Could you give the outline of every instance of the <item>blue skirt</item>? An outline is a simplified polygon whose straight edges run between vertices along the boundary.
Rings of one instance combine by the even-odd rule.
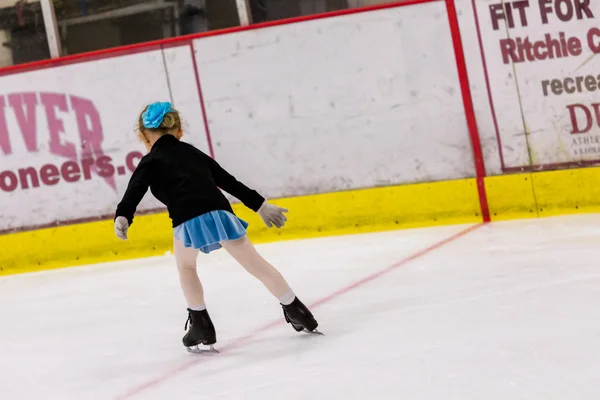
[[[223,210],[218,210],[206,213],[185,222],[174,228],[174,234],[175,238],[183,243],[187,247],[192,247],[201,251],[207,254],[222,247],[220,242],[230,240],[236,240],[241,238],[246,235],[246,230],[248,223],[240,219],[231,213]]]

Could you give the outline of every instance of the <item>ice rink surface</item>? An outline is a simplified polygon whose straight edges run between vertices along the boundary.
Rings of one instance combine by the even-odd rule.
[[[217,329],[219,355],[189,355],[180,344],[187,315],[172,256],[0,278],[0,400],[44,399],[169,399],[293,399],[548,400],[600,399],[600,215],[583,215],[539,220],[505,222],[482,226],[457,226],[277,243],[258,246],[260,252],[282,271],[302,300],[311,306],[325,337],[297,334],[284,321],[280,307],[267,291],[222,251],[199,257],[199,273],[205,287],[207,305]]]

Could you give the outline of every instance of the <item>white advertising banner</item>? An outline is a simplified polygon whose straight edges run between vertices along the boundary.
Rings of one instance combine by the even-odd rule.
[[[179,78],[190,79],[185,70],[177,66],[177,49],[168,49],[170,61],[166,64],[162,52],[158,50],[0,77],[0,231],[64,223],[111,216],[139,159],[145,154],[145,147],[137,140],[136,131],[137,119],[145,104],[154,101],[171,99],[172,95],[164,67],[171,64],[176,72],[172,87],[177,88]],[[193,122],[196,134],[186,137],[201,148],[207,148],[197,118]],[[182,108],[199,113],[197,90],[193,99],[182,97]],[[162,207],[149,193],[140,206],[140,211]],[[191,52],[187,46],[181,56],[187,55],[187,63],[191,66]]]
[[[600,0],[519,0],[511,1],[489,0],[473,0],[476,5],[476,14],[487,70],[486,78],[491,89],[490,105],[495,113],[502,171],[514,171],[584,164],[600,160],[600,72],[597,68],[600,50]]]

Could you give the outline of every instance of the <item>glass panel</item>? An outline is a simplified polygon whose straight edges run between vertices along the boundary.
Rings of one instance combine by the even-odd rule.
[[[62,44],[62,55],[74,54],[213,30],[240,26],[235,0],[53,0]],[[39,0],[0,0],[0,67],[50,58],[41,9]],[[391,2],[394,0],[248,0],[253,22],[257,23],[344,9]]]
[[[257,23],[295,17],[309,15],[331,11],[346,9],[349,5],[347,0],[248,0],[252,15],[253,23]]]
[[[46,59],[50,57],[41,10],[39,2],[31,1],[30,2],[9,0],[0,0],[0,50],[0,67]]]
[[[154,0],[56,0],[54,1],[64,54],[73,54],[179,36],[240,25],[235,0],[178,0],[174,1]]]
[[[348,4],[350,8],[364,7],[377,5],[382,4],[397,2],[400,0],[348,0]]]
[[[310,15],[350,8],[362,7],[394,2],[399,0],[248,0],[254,23],[269,21],[294,17]]]

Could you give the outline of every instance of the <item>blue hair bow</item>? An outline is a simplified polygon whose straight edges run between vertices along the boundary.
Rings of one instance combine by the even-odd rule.
[[[159,128],[163,120],[165,115],[169,112],[173,111],[171,102],[156,102],[149,105],[142,115],[142,119],[144,127],[151,129]]]

